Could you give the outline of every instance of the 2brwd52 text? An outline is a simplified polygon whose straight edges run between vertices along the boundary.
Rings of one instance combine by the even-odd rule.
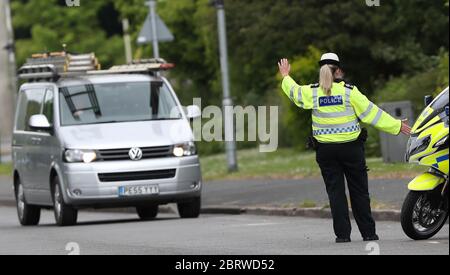
[[[229,271],[236,270],[234,271],[243,270],[262,271],[266,271],[275,270],[275,260],[220,260],[216,263],[207,261],[188,261],[184,259],[181,261],[176,263],[175,270],[179,271],[183,271],[196,270],[201,271],[205,273],[212,270],[217,271]]]

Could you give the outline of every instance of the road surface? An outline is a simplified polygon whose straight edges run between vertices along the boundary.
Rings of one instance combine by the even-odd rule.
[[[216,181],[206,182],[204,186],[203,195],[203,204],[219,206],[223,205],[230,206],[297,206],[307,201],[315,202],[319,207],[328,204],[328,198],[324,182],[320,177],[316,179],[288,180],[266,180],[262,179],[256,180]],[[408,180],[394,179],[375,179],[370,181],[370,191],[373,203],[381,204],[393,209],[400,209],[408,192],[407,185]]]
[[[284,180],[262,180],[213,181],[204,183],[202,202],[203,206],[238,206],[242,207],[263,206],[297,206],[306,201],[311,201],[315,203],[320,207],[328,203],[328,199],[324,184],[322,179]],[[405,180],[376,179],[371,181],[370,187],[373,201],[385,205],[389,208],[400,209],[405,198],[408,192]],[[0,205],[11,205],[15,202],[12,190],[12,178],[5,176],[0,176]]]
[[[55,227],[52,212],[44,211],[41,224],[37,227],[20,227],[17,221],[15,209],[11,207],[0,207],[0,254],[68,254],[67,248],[78,247],[81,254],[172,254],[181,255],[204,254],[208,255],[223,254],[228,255],[243,254],[247,255],[296,254],[368,254],[371,247],[379,248],[380,254],[449,254],[449,230],[447,225],[437,237],[430,241],[414,242],[405,237],[398,222],[379,222],[378,227],[382,241],[368,248],[366,243],[362,242],[356,231],[353,236],[354,243],[337,245],[333,241],[330,220],[286,217],[270,217],[243,215],[236,216],[218,215],[205,215],[198,219],[182,220],[173,215],[163,215],[153,222],[139,222],[134,214],[80,212],[80,225],[73,227],[61,228]]]

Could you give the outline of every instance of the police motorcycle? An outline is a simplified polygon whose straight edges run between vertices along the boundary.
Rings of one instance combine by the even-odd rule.
[[[449,170],[449,89],[448,87],[434,99],[430,96],[425,97],[425,103],[426,107],[416,122],[412,129],[411,134],[407,147],[406,160],[411,163],[415,163],[429,167],[428,171],[418,176],[409,183],[408,188],[410,191],[405,200],[401,214],[401,221],[402,227],[407,236],[414,240],[425,240],[431,238],[437,234],[446,223],[449,213],[449,199],[448,194]]]

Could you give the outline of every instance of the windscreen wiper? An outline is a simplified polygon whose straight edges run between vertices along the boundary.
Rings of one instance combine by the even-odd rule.
[[[152,111],[152,115],[154,116],[158,114],[159,108],[159,102],[160,94],[160,90],[163,85],[163,82],[161,81],[152,81],[150,84],[150,106]]]
[[[94,86],[91,84],[87,84],[83,86],[86,88],[85,91],[77,92],[72,94],[70,93],[68,88],[67,87],[63,87],[62,86],[61,91],[64,96],[70,110],[75,119],[79,117],[75,115],[77,112],[84,111],[92,110],[94,113],[96,117],[100,117],[102,115],[101,111]],[[79,96],[83,96],[81,95],[88,95],[91,106],[89,107],[81,108],[77,108],[74,103],[73,101],[73,97]]]

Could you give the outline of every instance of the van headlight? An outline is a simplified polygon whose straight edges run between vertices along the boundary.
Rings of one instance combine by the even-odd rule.
[[[96,160],[97,159],[97,155],[95,151],[89,150],[88,150],[69,149],[65,151],[64,156],[66,161],[70,163],[82,162],[86,163],[90,163]]]
[[[195,142],[190,142],[183,144],[175,145],[173,151],[173,155],[177,157],[190,156],[196,155],[196,147],[194,143]]]

